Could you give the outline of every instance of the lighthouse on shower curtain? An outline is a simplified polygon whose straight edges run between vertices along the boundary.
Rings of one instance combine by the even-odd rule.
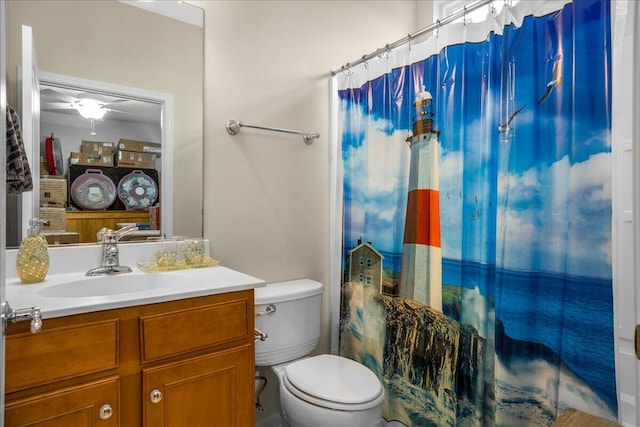
[[[413,125],[413,135],[406,139],[411,151],[411,158],[406,217],[403,244],[401,271],[398,295],[417,300],[436,310],[442,311],[442,262],[440,230],[439,179],[438,156],[438,140],[439,132],[433,129],[432,97],[430,93],[424,90],[416,96],[414,104],[416,115]]]

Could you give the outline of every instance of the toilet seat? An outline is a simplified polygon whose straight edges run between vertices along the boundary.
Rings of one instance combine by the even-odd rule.
[[[284,368],[283,384],[293,395],[305,401],[322,407],[336,410],[351,411],[365,410],[379,405],[384,398],[384,392],[378,379],[374,373],[366,367],[352,360],[345,358],[327,354],[299,360],[288,365]]]

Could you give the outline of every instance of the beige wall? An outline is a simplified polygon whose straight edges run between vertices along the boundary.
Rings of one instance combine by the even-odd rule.
[[[433,14],[433,4],[432,0],[416,0],[416,20],[415,22],[416,26],[414,30],[418,30],[426,27],[434,23]]]
[[[416,3],[412,1],[214,1],[192,2],[205,10],[205,166],[204,175],[205,236],[210,239],[214,255],[227,266],[270,281],[279,281],[307,277],[323,282],[328,291],[329,249],[329,95],[330,70],[414,31]],[[244,128],[234,137],[226,133],[225,124],[230,118],[252,124],[320,132],[321,136],[312,146],[305,145],[301,137]],[[323,350],[328,350],[329,300],[327,290],[324,297]]]
[[[205,108],[204,235],[210,239],[213,253],[224,265],[269,281],[279,281],[308,277],[324,283],[322,337],[318,352],[328,352],[330,348],[329,277],[329,89],[331,70],[398,39],[417,29],[416,1],[300,1],[192,1],[205,10]],[[243,128],[236,136],[229,136],[225,130],[225,123],[232,119],[252,124],[319,132],[321,137],[311,146],[305,145],[299,136]],[[267,414],[272,409],[273,379],[270,375],[270,384],[262,399],[267,405]]]
[[[8,0],[7,5],[7,62],[8,102],[17,106],[17,70],[21,57],[20,45],[22,24],[32,26],[37,52],[39,69],[43,71],[139,88],[152,91],[173,94],[174,100],[174,235],[198,236],[202,235],[202,80],[203,66],[202,49],[203,41],[201,28],[174,20],[111,0],[91,1],[30,0],[26,1]]]

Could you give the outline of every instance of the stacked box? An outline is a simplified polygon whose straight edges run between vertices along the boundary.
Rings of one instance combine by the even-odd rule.
[[[55,231],[48,231],[43,233],[46,238],[49,245],[79,243],[79,232]]]
[[[156,169],[156,155],[152,153],[148,153],[132,151],[128,151],[118,150],[117,165],[119,167],[135,168],[148,169]]]
[[[160,230],[161,223],[160,216],[160,206],[161,205],[157,204],[155,205],[150,207],[149,210],[149,229],[152,230]]]
[[[155,154],[158,158],[161,154],[161,144],[157,143],[124,139],[119,139],[118,150],[124,151],[135,152],[150,153]]]
[[[63,176],[44,175],[40,179],[40,204],[52,205],[54,207],[66,207],[68,198],[67,187],[67,179]]]
[[[39,218],[50,221],[48,225],[42,225],[41,228],[42,231],[66,231],[66,208],[50,207],[40,207],[39,212]]]
[[[115,143],[111,142],[87,141],[81,141],[81,153],[91,154],[96,155],[102,155],[102,154],[114,156],[117,149]]]
[[[100,154],[94,153],[87,153],[79,152],[81,153],[72,152],[70,155],[69,165],[89,166],[114,167],[114,155],[104,153]]]
[[[46,160],[46,156],[42,155],[40,157],[40,175],[49,175],[48,165]]]

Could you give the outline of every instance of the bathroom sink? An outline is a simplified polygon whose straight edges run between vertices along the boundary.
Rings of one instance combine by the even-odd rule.
[[[107,275],[92,277],[85,277],[79,280],[75,280],[53,285],[39,290],[37,294],[44,297],[57,298],[78,298],[112,296],[152,291],[160,289],[165,289],[170,287],[179,286],[187,280],[184,274],[167,272],[158,274],[148,273],[129,273],[114,275]]]

